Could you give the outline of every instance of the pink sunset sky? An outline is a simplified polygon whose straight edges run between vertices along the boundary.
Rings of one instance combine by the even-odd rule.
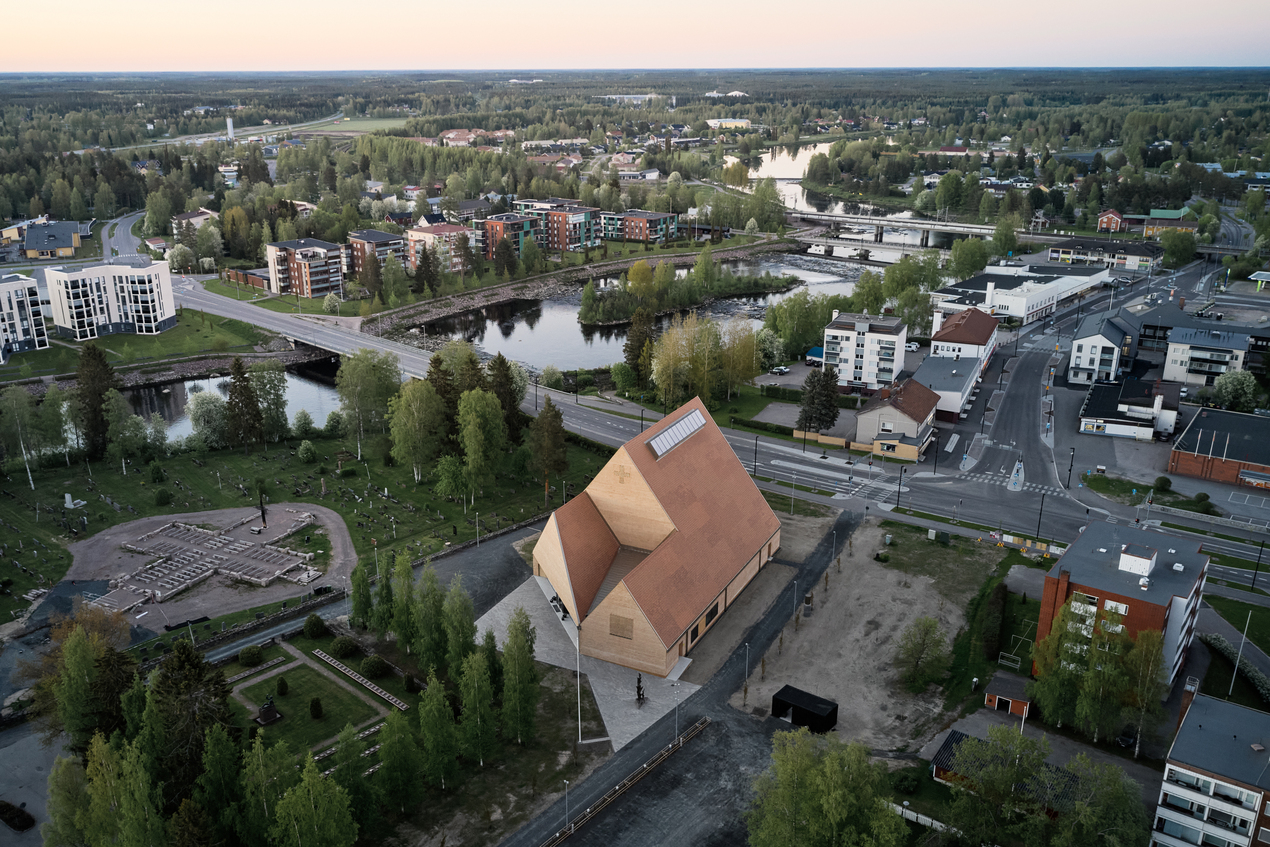
[[[651,0],[637,4],[540,4],[495,0],[478,3],[388,0],[267,3],[230,0],[209,4],[66,0],[51,7],[19,2],[6,12],[7,49],[0,54],[0,72],[333,70],[361,69],[909,67],[1270,66],[1270,1],[1232,0],[1211,6],[1180,0],[1140,4],[1077,0],[1061,4],[956,4],[942,0],[759,2],[691,3]]]

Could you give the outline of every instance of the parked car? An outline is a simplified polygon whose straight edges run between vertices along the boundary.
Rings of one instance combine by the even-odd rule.
[[[916,352],[920,350],[920,345],[916,342],[908,342],[905,346],[905,350],[909,352]]]
[[[784,375],[790,373],[790,368],[783,366],[777,366],[770,370],[770,374],[775,375]]]
[[[1136,729],[1132,726],[1126,726],[1119,736],[1116,739],[1116,743],[1123,748],[1131,748],[1136,744],[1137,738]]]

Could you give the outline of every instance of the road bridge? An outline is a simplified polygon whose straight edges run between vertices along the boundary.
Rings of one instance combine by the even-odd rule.
[[[867,215],[835,214],[808,212],[798,212],[794,216],[803,221],[839,227],[849,226],[873,228],[873,243],[884,243],[883,233],[886,228],[915,229],[922,232],[921,247],[928,247],[930,232],[958,234],[990,239],[995,231],[995,226],[913,218],[880,218]],[[1019,237],[1038,243],[1055,243],[1065,240],[1070,236],[1038,233],[1025,229],[1017,229]]]
[[[902,257],[908,255],[938,249],[918,245],[878,242],[868,238],[800,236],[795,240],[809,246],[814,245],[832,248],[839,247],[870,249],[883,249],[899,251]],[[939,248],[938,252],[943,260],[951,257],[951,250]]]

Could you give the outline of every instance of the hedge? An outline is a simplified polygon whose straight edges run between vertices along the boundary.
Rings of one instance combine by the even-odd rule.
[[[1204,633],[1199,636],[1201,641],[1225,657],[1233,665],[1238,662],[1237,669],[1256,689],[1263,701],[1270,704],[1270,679],[1252,664],[1247,657],[1240,656],[1237,648],[1221,635],[1209,633]]]
[[[733,427],[740,426],[748,429],[789,436],[793,436],[793,428],[775,423],[756,421],[736,416],[729,416]]]
[[[331,643],[330,648],[331,655],[338,659],[345,659],[355,654],[358,650],[357,644],[351,637],[345,636],[336,637]]]
[[[995,585],[988,596],[979,625],[979,633],[982,641],[984,655],[987,660],[994,662],[999,658],[1001,633],[1004,621],[1006,600],[1008,596],[1008,589],[1003,581]]]
[[[255,667],[262,663],[262,651],[259,646],[251,645],[241,649],[238,654],[237,658],[239,663],[245,667]]]

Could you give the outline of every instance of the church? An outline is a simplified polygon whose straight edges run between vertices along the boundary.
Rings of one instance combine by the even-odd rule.
[[[534,574],[548,580],[579,629],[579,648],[583,654],[663,677],[668,676],[780,548],[780,522],[699,399],[695,398],[619,448],[586,489],[553,513],[533,551]]]

